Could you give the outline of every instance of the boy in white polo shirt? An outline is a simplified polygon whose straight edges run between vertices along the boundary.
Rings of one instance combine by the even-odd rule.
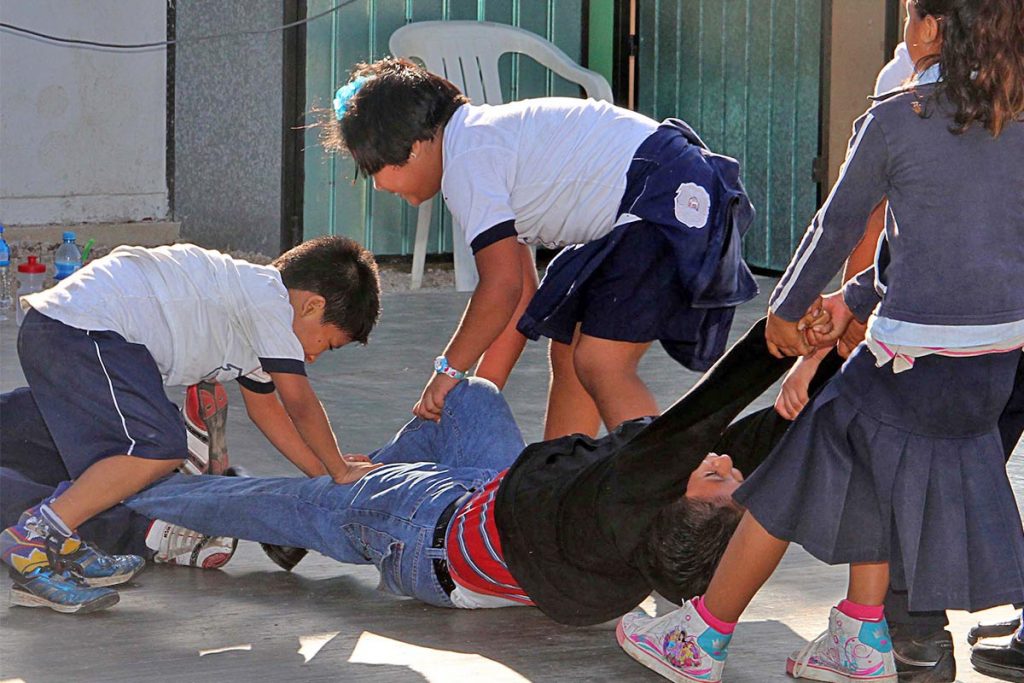
[[[394,192],[415,206],[441,192],[475,257],[480,279],[459,327],[435,362],[434,373],[412,412],[423,419],[439,420],[445,396],[483,356],[477,373],[501,386],[519,355],[526,338],[550,337],[552,373],[544,438],[573,433],[596,434],[602,421],[611,430],[622,421],[659,412],[655,399],[637,373],[637,365],[651,343],[657,339],[676,360],[693,370],[705,370],[724,350],[734,306],[755,296],[756,286],[740,255],[740,241],[754,214],[740,181],[737,161],[712,153],[686,123],[671,119],[662,123],[606,102],[573,98],[539,98],[495,106],[470,104],[452,83],[405,60],[388,59],[356,67],[351,81],[336,92],[335,119],[326,126],[326,148],[350,152],[360,173],[372,178],[376,189]],[[529,244],[563,248],[538,287]]]
[[[46,463],[43,478],[62,482],[48,499],[26,511],[18,522],[0,533],[0,558],[11,567],[13,604],[48,607],[63,612],[87,612],[115,605],[119,594],[109,587],[130,580],[145,563],[135,555],[110,556],[82,542],[75,531],[83,523],[180,466],[186,453],[185,432],[178,408],[165,397],[164,386],[191,385],[203,380],[238,380],[249,416],[281,452],[308,476],[328,474],[338,483],[354,482],[373,466],[344,460],[322,406],[307,380],[304,368],[323,352],[356,341],[364,343],[379,314],[379,284],[373,255],[352,240],[326,236],[301,244],[265,267],[186,244],[150,249],[124,246],[91,263],[52,289],[21,299],[27,314],[19,333],[18,352],[29,388],[5,395],[5,420],[18,420],[17,411],[39,411],[63,462]]]

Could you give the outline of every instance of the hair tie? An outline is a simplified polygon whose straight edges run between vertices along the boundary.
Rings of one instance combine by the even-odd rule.
[[[336,119],[340,121],[346,113],[349,104],[351,100],[367,82],[373,78],[372,76],[358,76],[337,90],[333,102],[334,110],[336,115]]]

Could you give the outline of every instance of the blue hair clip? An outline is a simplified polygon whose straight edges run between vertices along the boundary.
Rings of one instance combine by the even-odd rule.
[[[350,101],[369,80],[371,80],[372,76],[359,76],[337,90],[333,101],[333,105],[337,120],[341,120],[346,113]]]

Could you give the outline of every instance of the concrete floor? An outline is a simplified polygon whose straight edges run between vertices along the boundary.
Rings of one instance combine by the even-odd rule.
[[[443,610],[377,592],[374,568],[342,565],[311,554],[290,574],[277,569],[254,543],[242,543],[233,561],[221,572],[151,566],[122,592],[121,603],[109,611],[77,617],[0,605],[0,681],[289,681],[462,681],[475,677],[490,681],[663,680],[630,660],[616,647],[612,623],[583,629],[560,626],[532,608],[472,611]],[[446,291],[386,294],[382,321],[367,348],[352,347],[324,356],[309,372],[346,452],[365,452],[385,442],[404,421],[430,371],[430,365],[460,317],[467,295]],[[844,569],[825,566],[793,547],[776,574],[751,605],[732,645],[726,680],[749,683],[785,680],[784,658],[825,627],[828,609],[845,591]],[[540,437],[547,380],[546,345],[531,343],[505,391],[528,441]],[[295,474],[248,421],[232,386],[228,442],[231,460],[258,475]],[[697,379],[654,347],[643,362],[642,373],[664,408]],[[961,681],[990,680],[971,671],[964,634],[976,621],[1009,618],[1014,610],[1003,608],[976,615],[952,614]],[[23,383],[15,352],[16,330],[12,321],[0,322],[0,389],[6,391]],[[773,282],[762,278],[762,296],[742,308],[733,329],[735,337],[762,313]],[[1021,445],[1010,469],[1015,491],[1024,492]],[[650,610],[667,609],[650,599],[644,606]]]

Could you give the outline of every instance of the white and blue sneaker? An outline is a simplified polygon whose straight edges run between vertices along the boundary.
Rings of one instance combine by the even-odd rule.
[[[690,600],[686,602],[680,608],[664,616],[655,618],[638,611],[630,612],[621,618],[616,629],[617,642],[627,654],[643,665],[670,680],[679,683],[720,683],[731,635],[720,633],[704,621]]]
[[[859,620],[845,614],[833,607],[830,614],[828,629],[787,659],[787,673],[794,677],[836,683],[896,683],[898,676],[887,622],[883,619],[876,622]]]

